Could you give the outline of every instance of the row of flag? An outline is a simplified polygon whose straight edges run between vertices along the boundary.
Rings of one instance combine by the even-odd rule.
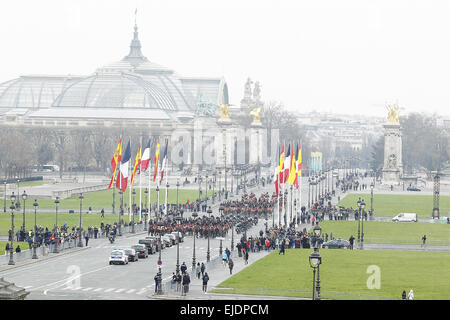
[[[275,180],[274,182],[275,186],[276,194],[278,197],[279,191],[279,185],[285,183],[285,184],[294,185],[299,190],[299,177],[301,177],[302,161],[302,146],[297,143],[296,147],[292,144],[288,145],[287,153],[285,155],[285,145],[279,146],[278,149],[279,160],[277,165],[275,167]]]
[[[123,154],[122,153],[122,140],[121,138],[111,160],[112,175],[108,190],[112,187],[115,180],[115,187],[123,192],[125,191],[128,185],[129,171],[129,166],[131,163],[131,155],[130,140],[128,143]],[[137,172],[139,174],[150,169],[150,152],[151,140],[149,140],[143,151],[140,144],[137,152],[132,170],[130,182],[130,187],[131,189]],[[154,167],[153,182],[155,182],[157,177],[159,168],[160,140],[158,139],[155,152],[155,155],[153,159]],[[165,171],[167,164],[167,157],[168,139],[166,139],[162,166],[160,172],[160,184],[163,180]]]

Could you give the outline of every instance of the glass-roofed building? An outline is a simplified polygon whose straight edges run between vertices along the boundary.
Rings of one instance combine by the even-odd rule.
[[[219,104],[228,104],[228,89],[224,78],[197,78],[180,76],[170,69],[150,61],[142,54],[137,25],[134,25],[134,38],[131,41],[129,54],[119,61],[98,68],[93,74],[85,76],[27,75],[0,84],[0,126],[52,126],[56,127],[115,126],[124,126],[157,127],[161,130],[162,124],[170,124],[171,130],[179,126],[185,128],[192,124],[195,117],[210,117],[213,122],[219,113]]]

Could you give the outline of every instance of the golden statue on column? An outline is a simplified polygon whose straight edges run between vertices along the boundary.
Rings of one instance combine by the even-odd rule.
[[[400,109],[398,105],[396,104],[392,105],[387,105],[388,113],[387,119],[389,123],[399,124],[399,111]]]

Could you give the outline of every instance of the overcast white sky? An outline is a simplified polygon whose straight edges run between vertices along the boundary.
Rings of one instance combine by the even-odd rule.
[[[261,83],[263,101],[275,100],[283,102],[286,107],[304,112],[312,110],[379,115],[386,115],[385,103],[398,101],[404,113],[412,111],[436,112],[450,117],[450,1],[442,0],[312,0],[308,1],[272,0],[130,0],[77,1],[63,0],[0,0],[0,83],[25,74],[90,74],[98,67],[119,60],[128,53],[134,25],[134,10],[138,8],[137,19],[143,54],[151,61],[166,66],[185,76],[224,76],[228,83],[231,103],[236,104],[242,99],[244,84],[248,77]]]

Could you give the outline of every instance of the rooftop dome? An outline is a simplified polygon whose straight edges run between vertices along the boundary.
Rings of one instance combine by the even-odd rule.
[[[94,75],[83,79],[66,88],[58,97],[53,104],[53,107],[75,107],[98,108],[144,108],[168,110],[177,110],[176,106],[172,98],[165,92],[158,87],[143,79],[137,75],[120,72],[114,73],[97,73]]]

